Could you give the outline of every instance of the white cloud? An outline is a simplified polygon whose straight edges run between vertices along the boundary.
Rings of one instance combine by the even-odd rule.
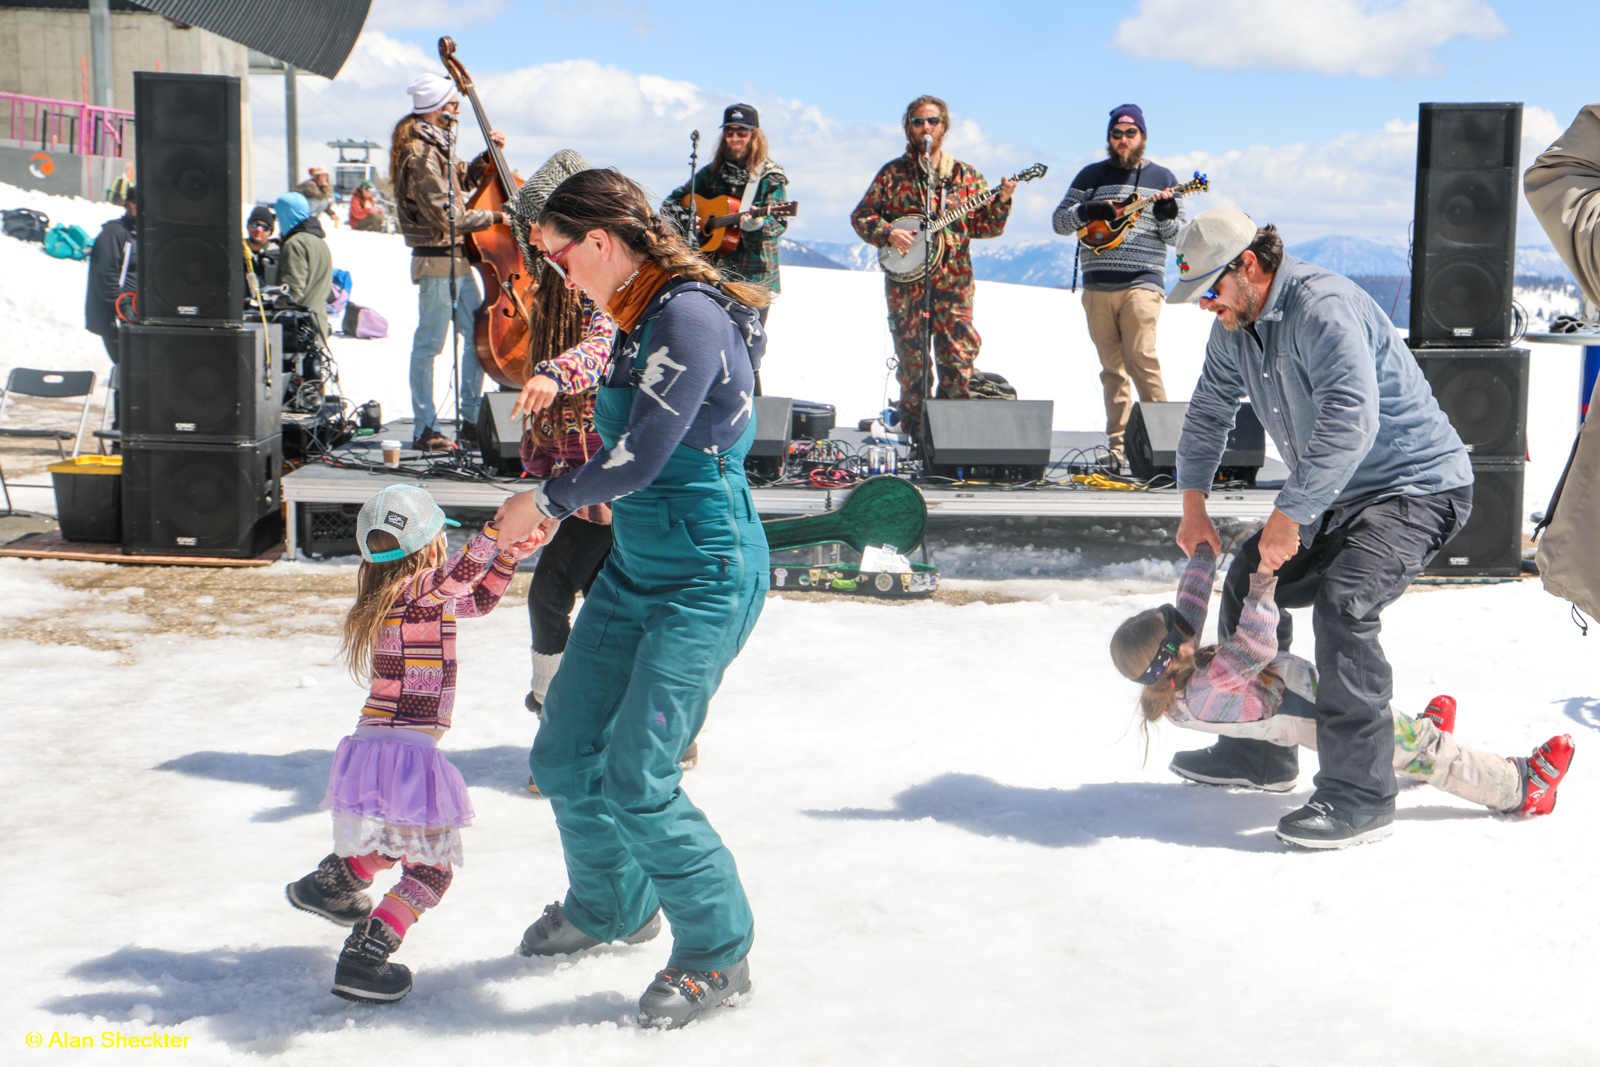
[[[1398,77],[1437,74],[1444,68],[1434,49],[1460,36],[1486,41],[1510,31],[1486,0],[1307,0],[1214,0],[1200,5],[1189,0],[1140,0],[1138,13],[1120,21],[1112,40],[1120,51],[1139,58],[1173,60],[1204,69],[1252,69],[1301,70],[1330,75],[1353,74],[1370,77]]]
[[[424,27],[445,27],[484,23],[499,18],[513,8],[512,0],[373,0],[365,26],[371,30],[397,30]]]

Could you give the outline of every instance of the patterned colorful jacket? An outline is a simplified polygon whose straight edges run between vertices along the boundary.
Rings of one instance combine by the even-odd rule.
[[[524,469],[537,477],[554,477],[583,464],[588,456],[600,451],[601,445],[593,423],[595,390],[605,374],[616,332],[616,324],[609,314],[580,291],[579,302],[585,324],[583,340],[556,357],[536,364],[532,373],[553,379],[562,394],[582,395],[581,407],[576,409],[555,403],[540,413],[535,424],[542,443],[537,449],[532,445],[532,433],[524,434],[520,449]]]
[[[494,608],[510,584],[518,563],[514,557],[497,552],[497,531],[489,525],[441,566],[420,572],[402,586],[373,643],[370,694],[361,711],[359,725],[447,730],[451,724],[456,676],[456,618],[484,616]]]
[[[752,230],[740,230],[739,246],[729,253],[713,253],[711,262],[730,279],[761,285],[776,293],[780,291],[779,237],[786,231],[788,219],[780,217],[759,219],[759,228]],[[729,161],[715,171],[711,165],[702,168],[694,177],[694,192],[701,197],[730,196],[741,202],[749,176],[747,169]],[[785,201],[787,178],[780,164],[769,159],[763,162],[752,207]],[[692,228],[692,218],[684,217],[682,203],[687,190],[687,183],[673,190],[663,203],[663,212],[676,219],[685,231]]]
[[[1196,671],[1180,698],[1173,719],[1177,724],[1206,730],[1208,724],[1255,723],[1272,718],[1282,706],[1286,686],[1314,703],[1317,680],[1314,665],[1298,656],[1279,651],[1276,632],[1279,616],[1273,597],[1277,578],[1253,573],[1236,630],[1217,647],[1215,655],[1203,670]],[[1175,607],[1199,636],[1203,631],[1215,577],[1216,559],[1210,544],[1200,544],[1182,572]],[[1270,739],[1270,731],[1256,730],[1215,730],[1211,731]],[[1270,666],[1277,677],[1265,680],[1261,672]]]
[[[923,169],[918,159],[909,152],[883,165],[850,217],[854,229],[864,241],[876,247],[886,246],[893,221],[905,215],[926,213],[926,187]],[[944,229],[946,253],[932,273],[936,292],[940,297],[970,303],[974,287],[969,241],[1002,236],[1012,205],[997,198]],[[949,176],[938,180],[938,212],[988,192],[987,182],[976,169],[941,152],[940,172]],[[886,290],[892,294],[905,286],[885,276]]]

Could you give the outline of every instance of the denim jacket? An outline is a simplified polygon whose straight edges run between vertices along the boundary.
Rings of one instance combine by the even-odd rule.
[[[1382,309],[1351,280],[1308,263],[1285,257],[1267,294],[1259,322],[1232,332],[1214,323],[1201,376],[1195,388],[1177,451],[1177,487],[1209,491],[1241,398],[1247,396],[1291,472],[1274,505],[1301,526],[1302,540],[1309,545],[1318,519],[1333,506],[1343,511],[1388,497],[1428,495],[1473,484],[1469,454],[1436,401],[1414,357]]]

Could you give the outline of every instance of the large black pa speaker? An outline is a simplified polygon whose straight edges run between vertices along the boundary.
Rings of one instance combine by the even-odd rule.
[[[282,463],[281,437],[244,444],[217,444],[123,439],[123,547],[124,553],[255,558],[282,538],[280,475]]]
[[[146,439],[221,444],[253,443],[279,434],[282,393],[280,365],[266,356],[267,331],[223,326],[172,326],[126,325],[121,332],[123,354],[119,367],[122,395],[122,432],[124,441]]]
[[[1188,402],[1139,402],[1134,405],[1125,433],[1124,449],[1130,470],[1137,479],[1146,480],[1162,475],[1176,476],[1178,442],[1189,407]],[[1265,431],[1251,404],[1245,401],[1239,405],[1234,427],[1229,434],[1217,475],[1218,481],[1254,484],[1259,470],[1265,464]]]
[[[1494,347],[1508,344],[1513,334],[1512,310],[1522,104],[1518,103],[1447,104],[1420,104],[1412,263],[1410,342],[1412,347]]]
[[[763,396],[752,399],[757,434],[745,461],[746,472],[762,481],[771,482],[780,480],[783,476],[793,429],[793,398]]]
[[[245,290],[242,246],[240,81],[234,76],[159,73],[135,71],[137,198],[139,255],[137,312],[143,321],[156,324],[240,322]]]
[[[477,424],[479,450],[483,464],[502,476],[519,477],[523,472],[520,449],[523,428],[521,420],[511,417],[511,411],[520,394],[518,391],[496,391],[484,395],[480,406]]]
[[[1420,349],[1414,353],[1439,405],[1474,458],[1525,460],[1529,377],[1529,350],[1501,348],[1497,349]]]
[[[1041,479],[1050,461],[1054,401],[966,400],[928,400],[926,406],[930,473],[942,477],[984,481],[1023,482]]]
[[[1473,505],[1469,519],[1462,531],[1446,544],[1425,569],[1424,573],[1434,575],[1487,577],[1513,577],[1521,574],[1522,554],[1522,521],[1524,465],[1521,459],[1473,459],[1474,474]]]

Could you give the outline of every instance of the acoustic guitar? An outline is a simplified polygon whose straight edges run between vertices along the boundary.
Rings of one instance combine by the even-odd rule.
[[[1113,201],[1118,211],[1117,216],[1109,222],[1094,219],[1075,233],[1082,245],[1093,250],[1096,255],[1117,247],[1125,240],[1145,207],[1159,199],[1154,195],[1139,197],[1135,194],[1131,194],[1121,201]],[[1172,188],[1171,193],[1176,197],[1209,190],[1208,177],[1196,171],[1193,180]]]
[[[695,217],[697,230],[703,241],[700,250],[705,253],[730,253],[738,247],[741,232],[737,224],[741,215],[739,198],[732,196],[702,197],[689,191],[684,197],[683,206],[686,212],[692,211]],[[794,217],[798,211],[798,202],[784,201],[750,209],[751,217]]]
[[[913,241],[906,251],[902,252],[887,244],[878,248],[879,263],[884,273],[897,282],[912,282],[918,280],[941,261],[945,247],[942,231],[951,224],[990,202],[999,193],[997,187],[953,207],[930,221],[925,215],[909,215],[896,219],[891,225],[892,229],[914,231]],[[1012,180],[1021,183],[1043,177],[1047,171],[1046,165],[1036,163],[1015,175]],[[935,242],[930,257],[927,246],[929,241]]]

